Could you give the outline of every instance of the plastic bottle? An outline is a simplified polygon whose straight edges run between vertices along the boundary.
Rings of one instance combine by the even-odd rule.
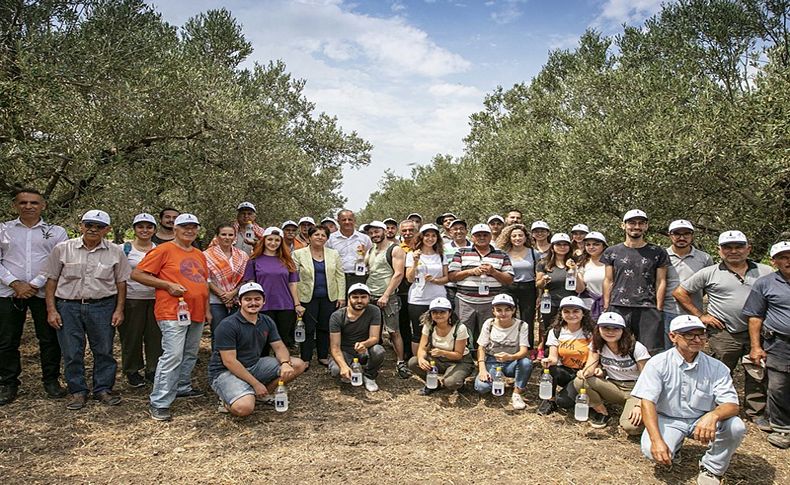
[[[185,301],[183,297],[180,297],[177,309],[177,319],[180,325],[187,325],[191,324],[191,316],[188,304]]]
[[[540,314],[547,314],[551,313],[552,305],[551,301],[551,297],[548,289],[544,289],[543,294],[541,298],[540,305]]]
[[[288,410],[289,404],[287,389],[284,383],[284,381],[280,380],[276,389],[275,394],[275,410],[279,412],[284,412]]]
[[[430,361],[431,366],[431,370],[427,372],[426,376],[426,380],[425,382],[428,389],[438,389],[438,370],[434,360]]]
[[[351,382],[352,386],[362,386],[363,382],[362,375],[362,368],[359,362],[359,358],[354,358],[351,367]]]
[[[582,422],[587,421],[589,417],[589,397],[585,388],[579,389],[579,393],[576,398],[575,410],[574,415],[576,420]]]
[[[364,253],[358,250],[357,255],[355,266],[355,275],[360,276],[364,276],[366,273],[366,266],[364,260]]]
[[[301,316],[298,316],[294,332],[294,336],[295,342],[300,343],[305,342],[306,338],[306,334],[305,325]]]
[[[569,268],[566,274],[565,289],[571,291],[576,291],[576,272],[575,268]]]
[[[539,387],[539,398],[546,400],[551,399],[553,392],[553,379],[550,373],[549,369],[544,369],[540,380]]]
[[[496,367],[496,369],[493,377],[492,392],[493,396],[503,396],[505,391],[505,386],[504,375],[501,367]]]

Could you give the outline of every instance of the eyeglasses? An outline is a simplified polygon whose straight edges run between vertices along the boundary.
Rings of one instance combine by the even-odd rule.
[[[692,340],[699,339],[700,341],[704,341],[708,339],[708,335],[705,333],[683,333],[679,334],[683,339],[689,342],[694,341]]]
[[[694,234],[690,232],[685,232],[683,233],[671,233],[670,236],[678,238],[689,238]]]
[[[82,223],[86,229],[96,229],[100,230],[105,228],[108,226],[105,224],[89,222]]]

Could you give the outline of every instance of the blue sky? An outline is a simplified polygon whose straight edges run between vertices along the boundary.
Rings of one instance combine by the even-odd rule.
[[[622,23],[636,24],[660,10],[661,0],[577,0],[573,1],[531,0],[387,0],[365,1],[322,0],[163,0],[153,3],[168,22],[181,26],[189,17],[206,10],[225,7],[237,18],[254,49],[250,62],[265,63],[273,59],[282,59],[292,74],[307,81],[305,93],[318,110],[336,116],[346,131],[355,131],[374,145],[371,165],[360,170],[345,170],[342,190],[351,209],[361,209],[387,168],[400,175],[409,175],[411,165],[428,163],[435,154],[462,155],[464,138],[469,132],[469,116],[482,109],[483,97],[499,85],[506,87],[529,80],[541,70],[550,49],[573,48],[584,30],[591,26],[607,34],[620,32]]]

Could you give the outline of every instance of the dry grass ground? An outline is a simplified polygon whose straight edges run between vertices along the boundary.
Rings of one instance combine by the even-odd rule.
[[[254,415],[244,420],[216,413],[216,396],[176,402],[173,407],[174,419],[169,423],[156,423],[147,416],[147,391],[129,389],[120,376],[116,388],[123,396],[122,406],[107,408],[92,402],[78,413],[65,410],[63,401],[47,400],[40,386],[36,342],[29,325],[24,337],[22,394],[15,403],[0,408],[0,475],[3,483],[232,483],[236,482],[317,483],[492,483],[694,483],[703,446],[687,440],[682,463],[671,468],[656,467],[642,456],[637,441],[627,438],[614,426],[598,431],[558,413],[545,418],[536,415],[536,385],[529,386],[527,410],[515,413],[507,400],[478,396],[469,390],[459,395],[417,396],[420,381],[397,379],[391,360],[378,380],[382,390],[374,394],[335,383],[318,364],[290,387],[290,410],[282,415],[270,409],[257,409]],[[758,429],[749,424],[748,435],[735,456],[727,477],[728,484],[790,483],[788,452],[771,447]],[[205,390],[209,340],[204,337],[199,363],[194,374],[197,386]]]

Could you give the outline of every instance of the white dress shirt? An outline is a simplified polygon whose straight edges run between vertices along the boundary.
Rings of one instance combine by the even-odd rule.
[[[62,227],[46,223],[41,219],[32,227],[28,227],[17,219],[0,224],[0,297],[13,297],[15,293],[10,284],[17,280],[31,284],[39,289],[37,296],[44,299],[44,289],[47,279],[43,272],[50,253],[58,243],[68,240],[68,235]]]

